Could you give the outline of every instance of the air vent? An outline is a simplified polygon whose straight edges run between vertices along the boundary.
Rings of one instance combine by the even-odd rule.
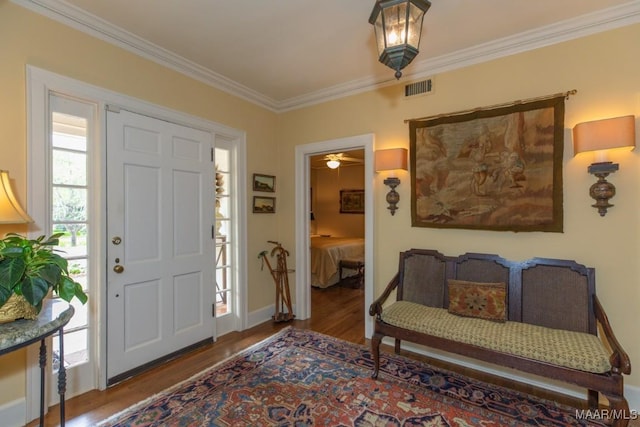
[[[405,98],[409,97],[431,93],[433,89],[432,83],[432,79],[429,79],[405,85]]]

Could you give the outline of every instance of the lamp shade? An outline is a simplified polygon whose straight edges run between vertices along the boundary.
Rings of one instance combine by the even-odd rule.
[[[326,165],[331,169],[335,169],[339,167],[341,163],[340,162],[339,160],[334,159],[326,161]]]
[[[401,70],[413,60],[418,53],[424,15],[432,4],[427,0],[377,0],[368,21],[374,26],[379,57],[379,61],[396,71],[395,77],[399,79],[402,74]]]
[[[375,172],[400,169],[407,170],[407,149],[403,148],[395,148],[391,149],[377,150],[375,153]]]
[[[0,224],[11,224],[30,223],[34,221],[23,209],[15,197],[11,188],[9,175],[7,171],[2,170],[0,173]]]
[[[633,115],[625,116],[580,123],[573,128],[573,133],[574,155],[583,152],[635,146],[635,118]]]

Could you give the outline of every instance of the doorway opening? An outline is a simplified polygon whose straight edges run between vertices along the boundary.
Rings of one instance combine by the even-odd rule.
[[[373,251],[373,158],[374,137],[372,133],[358,136],[307,144],[296,147],[296,199],[304,202],[296,204],[296,305],[295,309],[297,318],[302,320],[311,317],[311,272],[312,266],[310,250],[312,230],[312,223],[310,219],[313,205],[312,200],[313,196],[311,162],[313,156],[325,156],[332,153],[343,153],[361,150],[362,154],[363,175],[362,184],[364,193],[359,196],[365,213],[361,214],[364,218],[364,265],[372,265]],[[364,284],[364,303],[367,307],[373,300],[373,285],[371,268],[365,269],[363,274]],[[373,330],[371,319],[365,314],[365,336],[370,337]],[[336,201],[339,210],[340,198],[339,189]],[[314,216],[316,215],[314,206]]]

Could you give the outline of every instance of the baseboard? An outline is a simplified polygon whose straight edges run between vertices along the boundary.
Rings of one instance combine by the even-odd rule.
[[[640,414],[640,387],[636,386],[625,386],[624,389],[625,396],[629,403],[630,409],[636,413]]]
[[[507,379],[531,385],[543,389],[548,390],[581,399],[586,399],[585,389],[562,382],[534,375],[530,375],[510,368],[505,368],[492,364],[483,362],[470,358],[429,348],[413,343],[402,341],[402,349],[410,351],[415,353],[458,365]],[[640,413],[640,387],[626,385],[624,388],[625,396],[629,404],[631,411],[636,413]],[[394,345],[394,338],[385,337],[382,343],[392,346]]]
[[[275,304],[273,304],[262,308],[256,311],[249,313],[247,321],[247,329],[251,328],[267,321],[273,320],[271,319],[275,311]]]
[[[9,427],[20,427],[25,425],[26,413],[26,400],[22,398],[0,405],[0,418],[2,421],[2,426]]]
[[[258,325],[267,321],[273,321],[273,317],[275,312],[275,303],[253,312],[249,313],[247,321],[247,329]],[[295,303],[292,306],[293,313],[295,313]]]

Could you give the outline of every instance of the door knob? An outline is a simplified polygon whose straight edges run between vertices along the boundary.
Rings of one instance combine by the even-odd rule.
[[[113,270],[114,272],[119,274],[123,272],[124,271],[124,267],[123,266],[118,264],[113,267]]]
[[[115,245],[119,245],[122,241],[121,237],[117,236],[116,236],[112,238],[112,243]]]

